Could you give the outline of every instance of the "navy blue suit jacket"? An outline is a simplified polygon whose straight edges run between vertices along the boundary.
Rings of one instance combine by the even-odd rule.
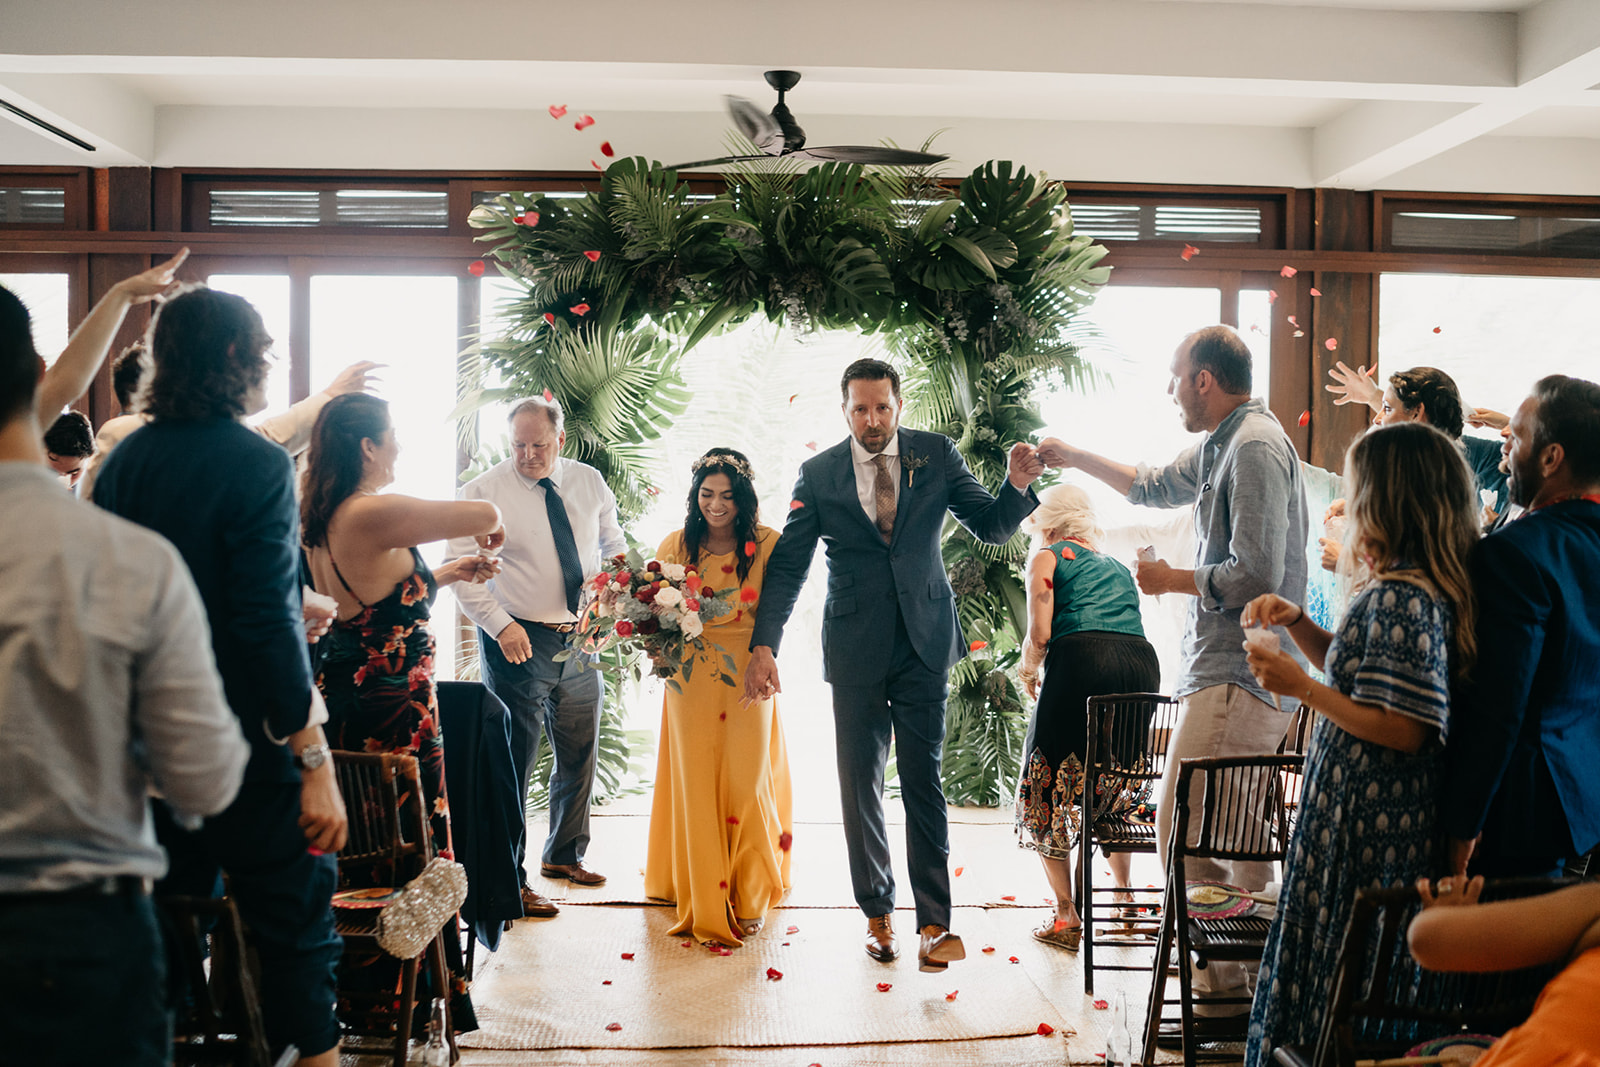
[[[1576,500],[1547,506],[1510,523],[1480,541],[1470,562],[1477,600],[1477,661],[1453,708],[1446,751],[1447,769],[1441,815],[1448,833],[1468,841],[1482,831],[1487,852],[1554,859],[1586,852],[1600,842],[1600,645],[1600,504]]]
[[[887,544],[860,504],[849,438],[803,463],[795,486],[788,519],[767,566],[751,647],[766,645],[778,652],[783,630],[809,570],[818,539],[825,545],[829,574],[822,635],[825,680],[867,685],[886,677],[897,609],[918,657],[931,671],[946,671],[966,654],[941,551],[941,536],[947,511],[981,541],[1004,544],[1039,501],[1031,489],[1024,495],[1007,481],[995,498],[974,477],[948,437],[938,433],[901,429],[898,436],[901,461],[900,487],[891,542]]]
[[[298,562],[299,520],[294,494],[292,462],[284,449],[230,418],[195,422],[159,420],[137,430],[118,445],[106,461],[93,489],[94,503],[163,535],[177,547],[194,578],[207,612],[215,658],[226,698],[253,749],[245,781],[299,781],[288,747],[271,742],[265,731],[280,739],[305,727],[313,689],[305,641]]]

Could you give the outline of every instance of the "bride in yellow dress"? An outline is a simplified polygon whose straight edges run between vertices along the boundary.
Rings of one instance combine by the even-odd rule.
[[[677,921],[670,933],[735,947],[760,930],[766,916],[790,887],[791,787],[784,738],[774,698],[741,706],[749,643],[767,563],[779,532],[757,523],[758,507],[748,459],[736,450],[718,448],[695,461],[685,527],[662,541],[657,559],[696,567],[709,591],[738,586],[737,611],[706,623],[703,638],[733,658],[735,686],[726,685],[712,663],[697,663],[689,678],[677,677],[681,692],[668,687],[665,699],[645,872],[646,894],[676,903]]]

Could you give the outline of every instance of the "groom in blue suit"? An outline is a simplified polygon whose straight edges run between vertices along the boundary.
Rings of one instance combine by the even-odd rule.
[[[898,957],[891,917],[895,896],[882,799],[885,766],[892,734],[906,815],[908,860],[920,934],[919,966],[935,972],[966,956],[960,938],[949,931],[948,828],[941,776],[948,670],[966,654],[941,553],[941,535],[947,510],[981,541],[1004,544],[1039,502],[1029,485],[1044,470],[1031,445],[1019,443],[1010,451],[1007,482],[995,498],[978,483],[947,436],[899,428],[901,402],[898,374],[888,363],[864,358],[846,368],[840,385],[851,436],[802,465],[785,527],[768,565],[745,678],[747,698],[757,700],[779,691],[775,653],[820,539],[826,547],[829,577],[822,636],[825,680],[832,685],[842,810],[855,898],[868,919],[867,954],[885,963]]]

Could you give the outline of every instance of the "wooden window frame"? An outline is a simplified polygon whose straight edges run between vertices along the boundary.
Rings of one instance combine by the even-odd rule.
[[[41,188],[62,189],[64,196],[63,222],[53,224],[0,222],[0,230],[19,231],[63,231],[86,230],[90,227],[89,171],[84,168],[37,167],[7,167],[0,170],[0,188]]]

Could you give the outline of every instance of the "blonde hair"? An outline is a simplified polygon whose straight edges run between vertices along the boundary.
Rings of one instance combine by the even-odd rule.
[[[1041,548],[1057,540],[1075,538],[1085,542],[1098,551],[1105,534],[1098,522],[1093,505],[1086,491],[1076,485],[1059,484],[1039,491],[1039,506],[1022,521],[1022,527],[1033,539],[1035,548]]]
[[[1402,580],[1431,590],[1450,604],[1453,612],[1451,675],[1457,678],[1467,674],[1475,657],[1475,601],[1466,558],[1479,537],[1479,501],[1474,478],[1459,448],[1441,431],[1420,421],[1378,427],[1357,439],[1348,449],[1346,463],[1350,546],[1370,558],[1372,580]]]

